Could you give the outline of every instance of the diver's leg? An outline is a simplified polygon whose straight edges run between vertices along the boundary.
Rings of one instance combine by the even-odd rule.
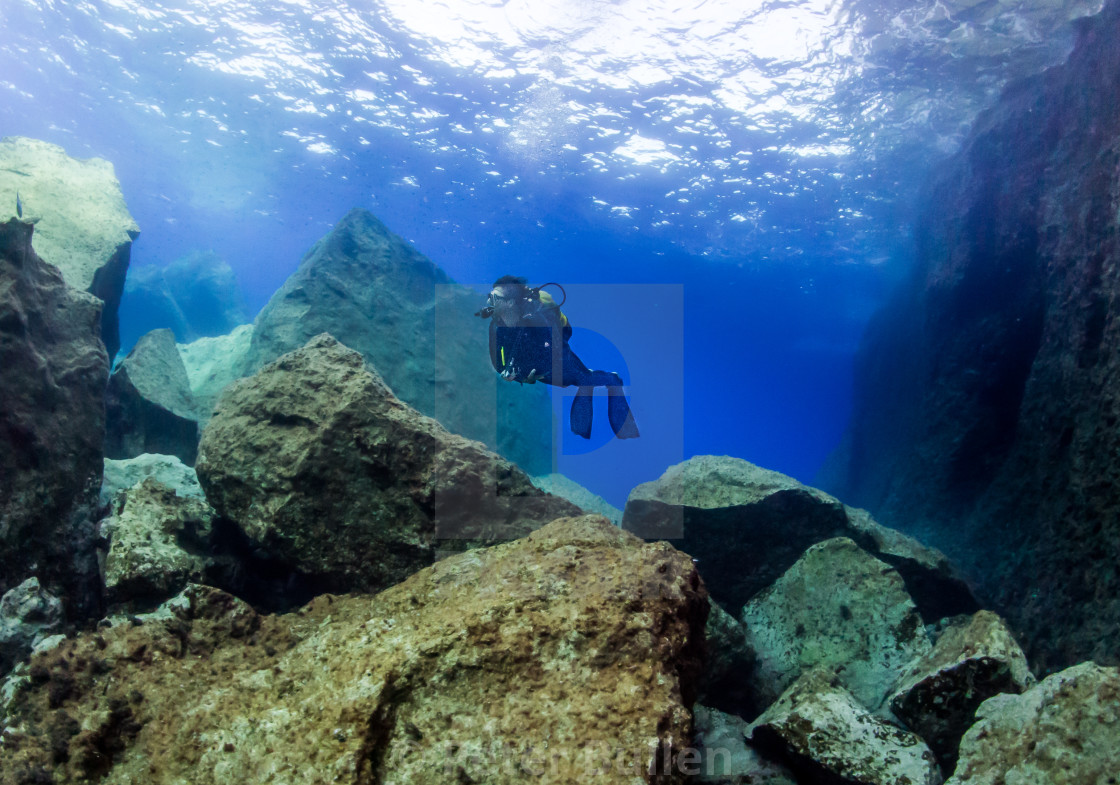
[[[630,438],[635,438],[640,435],[621,385],[607,386],[608,398],[608,419],[612,429],[617,438],[623,439]]]

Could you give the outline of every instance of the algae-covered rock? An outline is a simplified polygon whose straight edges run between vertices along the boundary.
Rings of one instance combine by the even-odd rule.
[[[699,699],[710,707],[741,716],[757,716],[760,710],[753,692],[750,676],[755,665],[755,655],[747,641],[745,629],[735,618],[716,603],[712,602],[705,633],[707,654],[704,673],[701,680]]]
[[[732,608],[739,608],[783,573],[812,545],[837,536],[849,537],[870,553],[896,567],[928,621],[978,609],[966,585],[955,577],[944,556],[912,539],[875,523],[866,512],[849,508],[827,494],[774,471],[767,470],[740,459],[724,456],[696,456],[667,470],[658,480],[640,485],[631,492],[624,514],[622,527],[648,539],[666,538],[699,560],[700,568],[714,599]]]
[[[433,561],[435,543],[491,542],[520,536],[556,518],[581,512],[575,505],[537,490],[521,470],[476,443],[456,435],[402,403],[360,355],[325,334],[227,389],[203,434],[196,471],[211,504],[271,557],[339,591],[376,590],[393,584]]]
[[[786,758],[805,781],[870,785],[940,785],[942,778],[933,754],[919,737],[870,714],[852,694],[837,682],[827,670],[817,669],[807,672],[784,693],[781,698],[749,726],[747,733],[752,745]]]
[[[14,664],[26,657],[38,643],[61,628],[63,620],[62,602],[42,589],[37,578],[31,577],[9,590],[0,597],[0,677],[4,676]]]
[[[957,759],[957,747],[965,731],[972,725],[976,709],[982,702],[999,693],[1020,693],[1033,682],[1023,652],[1002,620],[991,611],[981,611],[946,627],[927,654],[910,665],[900,677],[890,701],[891,711],[912,730],[922,736],[938,756],[945,771],[952,771]]]
[[[97,569],[93,544],[98,491],[101,482],[104,429],[103,395],[108,375],[108,360],[99,336],[100,300],[67,285],[58,269],[42,261],[32,248],[33,225],[13,219],[0,224],[0,594],[34,575],[54,594],[70,602],[69,610],[78,616],[96,609]]]
[[[146,453],[133,458],[117,460],[108,458],[104,462],[104,472],[100,498],[102,505],[108,505],[118,491],[134,487],[144,479],[150,477],[184,497],[205,498],[194,469],[186,465],[177,456]]]
[[[911,661],[927,654],[931,647],[921,619],[898,574],[892,568],[862,550],[848,538],[835,538],[811,547],[787,572],[743,608],[741,620],[758,661],[751,678],[755,693],[765,704],[774,699],[804,672],[818,666],[836,675],[840,683],[870,710],[879,711],[891,688]]]
[[[535,476],[531,478],[534,485],[547,493],[564,498],[586,511],[602,515],[610,520],[616,525],[620,525],[622,518],[622,511],[612,505],[601,497],[594,494],[583,486],[560,473],[551,473],[547,475]]]
[[[200,414],[190,389],[190,383],[171,330],[159,329],[146,334],[112,373],[106,396],[107,429],[105,450],[107,457],[118,459],[132,458],[145,453],[157,453],[175,455],[188,465],[193,464],[197,453]]]
[[[191,496],[182,496],[150,476],[117,497],[112,514],[101,522],[100,531],[109,544],[103,565],[103,578],[108,601],[113,604],[126,603],[151,607],[181,591],[188,582],[202,581],[216,560],[210,553],[214,512],[204,500]]]
[[[957,769],[945,785],[1003,785],[1007,783],[1028,783],[1040,785],[1110,785],[1117,781],[1120,761],[1120,670],[1086,662],[1050,676],[1021,695],[1000,694],[985,701],[977,711],[977,721],[962,739]]]
[[[274,782],[433,785],[461,782],[556,784],[670,781],[677,752],[687,745],[707,600],[691,559],[663,543],[645,544],[595,515],[555,522],[518,541],[452,556],[376,596],[320,597],[297,613],[264,617],[220,591],[193,586],[156,614],[80,635],[32,658],[29,682],[20,685],[7,709],[0,783],[10,785],[19,771],[70,781],[93,777],[106,785],[129,782],[206,784]]]
[[[24,137],[6,137],[0,140],[0,192],[14,197],[3,202],[1,216],[15,215],[15,192],[19,192],[24,220],[35,224],[34,248],[40,257],[61,270],[64,280],[75,289],[90,293],[103,300],[100,334],[111,359],[119,348],[118,309],[129,263],[132,242],[139,234],[139,229],[127,208],[111,163],[97,158],[82,160],[70,158],[60,146]]]

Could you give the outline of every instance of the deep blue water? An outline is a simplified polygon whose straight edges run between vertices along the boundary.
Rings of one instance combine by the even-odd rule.
[[[133,250],[133,265],[159,265],[211,248],[234,267],[252,314],[264,304],[309,247],[352,207],[366,207],[460,282],[482,285],[507,272],[572,286],[566,310],[577,328],[572,345],[592,368],[625,364],[642,440],[564,445],[561,469],[620,507],[631,487],[692,454],[732,454],[809,482],[843,433],[849,408],[852,358],[864,325],[909,263],[909,229],[925,177],[956,148],[971,121],[1008,81],[1061,61],[1069,49],[1071,20],[1099,10],[1099,0],[1060,3],[850,1],[756,2],[733,0],[423,0],[256,2],[245,0],[0,0],[0,135],[25,135],[61,144],[72,156],[111,160],[142,233]]]

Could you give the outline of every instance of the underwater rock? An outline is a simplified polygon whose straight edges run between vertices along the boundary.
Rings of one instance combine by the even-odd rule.
[[[699,560],[699,568],[714,599],[736,610],[785,572],[811,545],[837,536],[849,537],[870,553],[894,566],[906,581],[908,591],[927,620],[934,621],[945,616],[975,611],[977,606],[967,586],[955,576],[944,556],[904,535],[877,524],[865,511],[849,508],[827,494],[784,475],[729,456],[697,456],[668,469],[658,480],[640,485],[631,492],[624,514],[622,527],[648,539],[666,538]]]
[[[622,785],[655,780],[649,766],[669,769],[690,738],[690,712],[700,665],[706,596],[691,559],[663,543],[646,544],[596,515],[555,521],[519,541],[451,556],[377,596],[321,596],[295,614],[264,616],[219,590],[192,586],[157,612],[84,633],[32,658],[29,681],[18,688],[3,718],[3,770],[50,771],[61,781],[80,781],[211,784],[272,782],[441,785],[454,782],[565,784],[588,781]]]
[[[153,477],[147,477],[115,498],[111,515],[100,522],[100,535],[110,543],[103,559],[103,577],[107,602],[112,605],[127,603],[134,607],[152,607],[178,593],[190,582],[201,582],[215,566],[215,559],[210,555],[214,513],[205,501],[195,496],[182,496]]]
[[[199,437],[199,417],[187,374],[170,329],[159,329],[146,334],[112,372],[106,395],[106,456],[115,459],[131,458],[146,453],[173,454],[190,466],[195,462]]]
[[[1033,683],[1025,656],[1002,620],[991,611],[981,611],[973,616],[949,625],[937,639],[931,651],[908,667],[901,676],[889,703],[892,713],[926,741],[941,761],[943,770],[950,773],[956,764],[958,745],[963,734],[973,723],[976,708],[984,701],[998,693],[1020,693]]]
[[[200,338],[226,335],[249,320],[236,276],[228,263],[211,251],[193,253],[164,266],[152,264],[131,267],[126,281],[120,309],[123,318],[122,345],[128,347],[149,331],[161,328],[171,328],[178,343],[192,342]]]
[[[6,137],[0,140],[0,192],[14,194],[18,189],[22,202],[24,220],[35,225],[33,246],[40,257],[61,270],[64,279],[73,288],[93,294],[104,302],[100,317],[100,334],[111,360],[116,355],[119,345],[118,309],[129,264],[132,242],[139,234],[139,229],[126,206],[112,164],[99,158],[80,160],[69,157],[61,147],[26,137]]]
[[[61,602],[42,589],[36,577],[31,577],[6,592],[0,599],[0,678],[8,673],[15,664],[28,656],[36,644],[60,629],[64,620]]]
[[[891,688],[911,661],[928,654],[931,647],[921,619],[897,571],[862,550],[849,538],[837,538],[814,545],[786,573],[742,608],[741,621],[757,660],[751,678],[755,694],[765,706],[806,671],[817,665],[831,670],[848,690],[871,711],[879,711]]]
[[[857,785],[941,785],[942,778],[932,752],[918,736],[894,726],[872,715],[824,669],[807,671],[761,716],[749,725],[748,738],[752,745],[770,755],[785,758],[794,770],[809,781]]]
[[[176,456],[146,453],[133,458],[120,460],[108,459],[104,460],[104,471],[100,497],[102,507],[110,504],[117,492],[137,485],[146,478],[151,477],[163,485],[175,491],[179,496],[204,499],[205,497],[193,468],[186,465]]]
[[[12,219],[0,226],[0,488],[0,594],[33,575],[68,605],[68,612],[78,617],[97,610],[98,580],[94,547],[95,521],[102,470],[102,447],[105,426],[103,396],[108,376],[108,360],[98,332],[102,303],[92,295],[68,287],[58,269],[42,261],[32,249],[32,225]]]
[[[756,705],[749,676],[755,665],[755,654],[747,642],[745,629],[735,618],[715,602],[712,602],[705,633],[707,657],[699,688],[698,699],[710,707],[741,716],[757,716],[761,709]]]
[[[605,500],[559,472],[546,475],[535,476],[530,478],[535,486],[547,493],[564,498],[586,511],[602,515],[616,525],[621,525],[622,511],[610,504]]]
[[[692,769],[696,774],[687,781],[707,785],[797,785],[797,781],[792,773],[782,765],[764,758],[746,743],[745,737],[749,724],[737,716],[724,713],[697,703],[693,709],[694,745],[700,755]]]
[[[246,359],[253,333],[253,324],[245,324],[237,327],[227,335],[199,339],[187,344],[178,344],[179,353],[184,364],[198,412],[203,424],[208,421],[221,393],[229,384],[245,375]]]
[[[235,523],[261,551],[305,575],[316,577],[332,591],[372,591],[392,585],[433,561],[436,541],[459,547],[521,536],[551,520],[582,512],[570,503],[537,490],[521,470],[474,442],[456,435],[402,403],[360,355],[326,334],[227,388],[202,436],[197,471],[208,500],[221,515]]]
[[[1117,781],[1120,763],[1120,671],[1086,662],[1049,676],[1021,695],[1000,694],[985,701],[977,712],[978,720],[966,734],[960,745],[960,759],[956,771],[945,785],[1002,785],[1006,783],[1037,783],[1041,785],[1109,785]]]
[[[869,508],[881,522],[901,529],[944,551],[975,585],[983,604],[1002,614],[1022,636],[1030,663],[1041,671],[1056,670],[1084,659],[1120,663],[1120,572],[1114,567],[1120,532],[1120,294],[1120,230],[1115,175],[1120,156],[1120,105],[1113,99],[1120,70],[1120,4],[1108,3],[1097,17],[1080,21],[1077,41],[1066,63],[1009,87],[994,107],[980,115],[958,154],[939,168],[917,229],[914,271],[889,304],[869,325],[857,360],[851,428],[828,473],[828,489],[851,503]]]
[[[440,422],[447,430],[483,442],[534,475],[550,471],[552,466],[552,405],[544,386],[500,383],[490,362],[487,324],[474,316],[485,297],[452,281],[443,271],[365,210],[353,209],[307,253],[298,268],[257,316],[245,373],[251,373],[285,353],[302,347],[313,337],[325,331],[364,356],[402,401]]]

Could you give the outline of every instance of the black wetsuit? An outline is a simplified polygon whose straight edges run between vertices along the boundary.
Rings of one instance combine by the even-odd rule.
[[[500,373],[508,373],[515,381],[526,382],[532,372],[536,372],[533,380],[560,387],[575,386],[581,388],[572,404],[571,429],[579,435],[590,439],[593,387],[606,387],[608,392],[608,419],[616,435],[621,438],[632,438],[639,435],[623,391],[623,381],[617,373],[589,369],[567,344],[573,331],[565,316],[547,294],[542,292],[539,300],[526,300],[516,326],[507,326],[491,321],[489,334],[492,365]]]

